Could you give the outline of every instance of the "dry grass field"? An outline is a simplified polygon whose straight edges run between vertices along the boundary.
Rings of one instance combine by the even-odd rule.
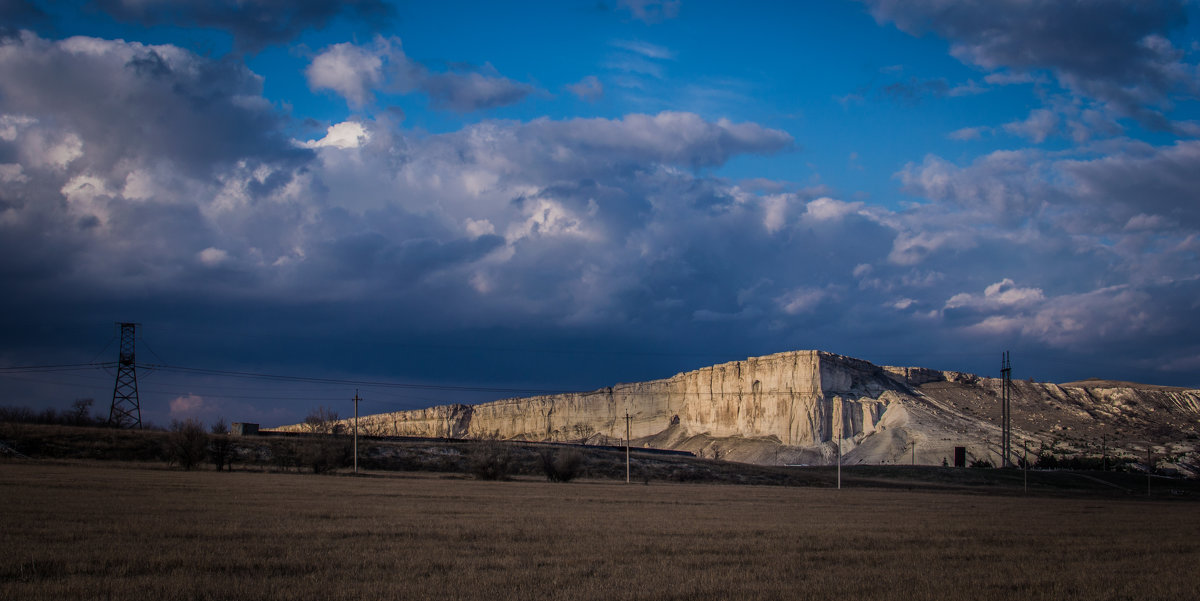
[[[1194,599],[1200,587],[1200,507],[1195,502],[986,496],[904,491],[675,484],[488,482],[432,475],[317,476],[304,474],[187,472],[116,463],[51,464],[8,461],[0,464],[0,599],[476,599],[480,600],[761,599],[1088,599]]]

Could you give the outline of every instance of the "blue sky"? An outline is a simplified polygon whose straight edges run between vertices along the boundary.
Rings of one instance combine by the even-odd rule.
[[[222,1],[6,0],[0,4],[0,272],[4,287],[0,367],[115,359],[113,321],[138,321],[151,363],[358,381],[377,411],[510,396],[514,389],[576,390],[657,377],[722,361],[787,350],[817,348],[876,361],[993,374],[1001,350],[1012,350],[1016,375],[1060,382],[1092,376],[1200,386],[1200,261],[1200,76],[1195,4],[1179,1],[862,1],[729,3],[634,0],[529,3],[233,0]],[[187,416],[281,423],[298,420],[319,403],[345,408],[351,387],[163,371],[147,373],[142,408],[157,423]],[[83,396],[106,408],[113,374],[96,369],[65,374],[2,373],[8,403],[60,408]],[[416,384],[419,388],[372,387],[369,382]]]

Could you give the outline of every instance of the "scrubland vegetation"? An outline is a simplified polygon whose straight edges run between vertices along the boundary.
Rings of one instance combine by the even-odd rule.
[[[581,481],[562,486],[528,478],[498,483],[461,476],[374,474],[363,478],[298,474],[169,470],[142,464],[51,464],[9,460],[0,463],[0,549],[0,599],[54,600],[65,599],[573,599],[953,599],[1193,599],[1200,586],[1200,514],[1194,502],[985,496],[904,491]]]

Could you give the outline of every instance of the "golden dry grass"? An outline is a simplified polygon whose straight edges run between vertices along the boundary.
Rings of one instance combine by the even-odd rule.
[[[571,599],[575,600],[668,599],[1191,599],[1200,588],[1200,507],[1196,503],[974,496],[912,492],[673,484],[486,482],[431,476],[334,477],[290,474],[186,472],[109,464],[54,465],[0,462],[0,599]]]

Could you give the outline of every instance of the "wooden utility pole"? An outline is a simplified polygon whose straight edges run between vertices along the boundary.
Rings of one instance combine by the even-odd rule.
[[[1151,446],[1147,443],[1147,496],[1150,497],[1151,495],[1151,474],[1153,469],[1152,454]]]
[[[1027,441],[1023,440],[1023,444],[1024,454],[1023,458],[1024,476],[1024,491],[1026,495],[1028,492],[1028,472],[1029,468],[1028,455],[1028,450]]]
[[[837,456],[836,460],[837,466],[837,487],[840,491],[841,487],[841,439],[840,434],[837,439]]]
[[[358,455],[358,402],[361,400],[358,393],[358,389],[356,389],[354,400],[354,458],[353,462],[354,468],[354,474],[358,473],[357,461]]]
[[[1010,466],[1011,446],[1011,397],[1012,393],[1010,351],[1004,351],[1002,357],[1002,377],[1001,414],[1002,437],[1001,446],[1001,467],[1006,468]]]
[[[630,475],[630,423],[631,417],[627,409],[625,419],[627,428],[626,435],[626,480],[627,484],[631,482]]]

